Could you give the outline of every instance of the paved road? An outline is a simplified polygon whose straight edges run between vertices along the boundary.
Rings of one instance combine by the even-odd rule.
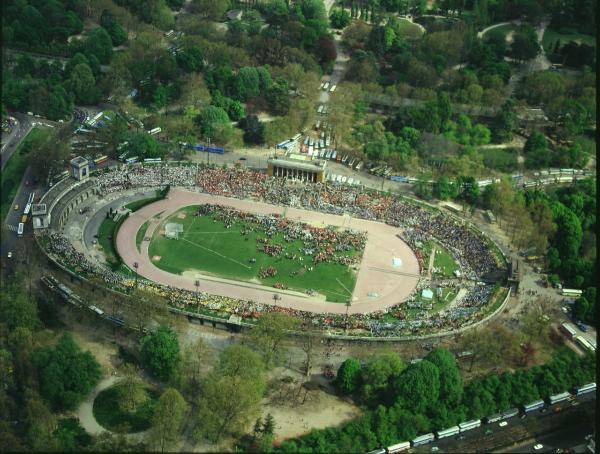
[[[1,169],[3,170],[8,161],[23,139],[33,127],[33,123],[35,122],[36,118],[20,113],[13,113],[12,115],[18,121],[11,133],[3,138],[3,139],[0,157],[1,161]]]

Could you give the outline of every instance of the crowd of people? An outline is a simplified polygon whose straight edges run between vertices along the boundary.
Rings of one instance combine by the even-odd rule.
[[[247,319],[257,318],[269,311],[283,312],[301,318],[318,327],[349,328],[354,335],[395,336],[422,334],[441,329],[456,329],[464,324],[480,320],[483,316],[481,309],[489,299],[494,287],[476,282],[480,276],[501,268],[484,238],[466,226],[436,211],[409,201],[358,187],[334,183],[301,184],[247,170],[188,166],[142,165],[103,173],[96,178],[101,193],[109,193],[131,188],[165,186],[197,187],[204,192],[238,198],[245,198],[339,215],[346,214],[359,218],[382,221],[403,228],[401,238],[417,252],[420,245],[434,238],[454,254],[460,263],[462,270],[471,281],[465,293],[448,307],[434,314],[424,310],[415,317],[406,318],[403,303],[379,312],[351,315],[317,314],[271,305],[185,290],[147,281],[135,282],[130,278],[92,263],[87,257],[76,251],[66,237],[51,232],[44,243],[48,253],[69,268],[90,277],[99,277],[116,289],[131,289],[135,284],[166,298],[171,306],[182,309],[201,308],[223,314],[235,314]],[[321,252],[331,258],[336,251],[364,248],[366,235],[348,231],[343,232],[304,225],[273,216],[261,217],[219,207],[224,220],[246,219],[251,216],[265,233],[283,232],[286,240],[300,239],[306,241],[301,252],[313,251],[315,259]],[[430,283],[422,280],[405,303],[414,302],[420,290]],[[332,234],[337,240],[332,245]],[[323,251],[319,245],[327,245]]]
[[[195,186],[197,170],[195,166],[174,166],[151,164],[146,165],[139,165],[135,167],[124,167],[100,173],[97,178],[99,188],[101,194],[105,194],[135,188],[165,186],[169,185],[187,187]]]
[[[366,233],[352,230],[337,230],[330,228],[316,227],[275,215],[262,215],[245,212],[229,207],[217,205],[202,205],[198,210],[197,215],[210,215],[213,219],[224,223],[227,229],[237,224],[242,235],[247,235],[251,232],[256,232],[263,236],[256,237],[258,251],[273,256],[284,256],[292,260],[305,261],[309,255],[314,265],[324,262],[333,262],[348,266],[356,264],[360,261],[367,239]],[[281,234],[285,242],[290,243],[301,240],[302,245],[295,251],[286,250],[283,245],[273,239],[275,234]]]

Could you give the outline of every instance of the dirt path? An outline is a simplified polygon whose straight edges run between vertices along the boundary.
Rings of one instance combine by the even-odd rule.
[[[116,246],[125,263],[139,262],[138,273],[150,280],[196,292],[195,279],[166,272],[154,266],[148,254],[148,242],[142,242],[141,253],[137,249],[135,240],[137,231],[146,220],[163,211],[161,218],[165,218],[182,207],[207,203],[230,206],[243,211],[262,214],[282,213],[287,210],[286,217],[300,222],[317,222],[323,225],[338,225],[368,231],[368,238],[352,298],[353,302],[348,312],[352,314],[378,311],[399,303],[407,299],[419,280],[418,262],[412,250],[396,236],[401,230],[383,223],[339,216],[245,200],[196,193],[174,188],[166,199],[147,206],[136,212],[123,223],[117,235]],[[273,295],[278,294],[282,297],[275,303],[280,306],[311,312],[345,314],[347,309],[344,304],[315,301],[311,297],[288,295],[266,286],[259,289],[239,285],[234,281],[202,281],[202,289],[210,294],[260,302],[264,304],[274,304]],[[392,258],[401,259],[401,266],[393,267]]]
[[[77,410],[77,416],[80,421],[82,427],[91,435],[98,435],[107,431],[107,430],[98,424],[93,414],[93,404],[95,399],[99,393],[115,384],[119,377],[111,375],[102,379],[79,407]]]

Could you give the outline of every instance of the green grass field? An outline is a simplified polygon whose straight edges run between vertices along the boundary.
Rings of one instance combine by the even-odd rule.
[[[458,266],[450,254],[444,249],[440,246],[436,244],[436,253],[434,259],[433,267],[441,270],[441,274],[445,277],[449,278],[453,277],[453,272],[458,269]]]
[[[265,238],[265,234],[260,231],[250,231],[246,236],[239,233],[247,224],[240,221],[235,221],[228,230],[223,222],[215,220],[211,215],[194,216],[198,207],[192,206],[180,210],[169,217],[154,232],[149,248],[149,257],[160,256],[160,260],[152,262],[159,268],[172,273],[180,274],[186,271],[199,271],[203,273],[225,278],[271,286],[277,283],[287,285],[290,290],[303,291],[311,289],[326,296],[327,301],[336,302],[346,302],[354,289],[357,273],[348,266],[337,263],[322,262],[314,266],[312,256],[301,254],[298,249],[304,244],[301,240],[285,241],[281,232],[272,236],[270,244],[283,246],[283,254],[279,256],[271,256],[261,251],[257,251],[257,237]],[[178,240],[165,238],[160,231],[168,221],[183,224],[183,232]],[[273,267],[279,272],[275,277],[258,278],[259,268]],[[362,252],[353,250],[335,254],[357,255]],[[298,255],[296,260],[283,257],[286,252]],[[178,218],[179,213],[186,214],[184,219]],[[256,263],[250,263],[250,259],[256,259]],[[313,266],[313,271],[305,270],[309,267]]]
[[[45,138],[49,134],[50,130],[46,128],[36,128],[32,129],[20,144],[18,148],[14,152],[1,174],[0,209],[0,219],[4,222],[8,212],[11,208],[11,205],[28,164],[27,154],[30,152],[30,143],[36,140]]]
[[[398,19],[399,24],[399,28],[401,33],[404,38],[409,39],[419,39],[423,34],[421,28],[415,24],[403,18]]]
[[[577,33],[576,32],[570,33],[562,33],[547,27],[542,38],[542,45],[546,53],[553,53],[557,40],[560,39],[560,45],[561,47],[570,42],[575,41],[579,44],[586,44],[592,46],[596,45],[596,40],[594,36]]]
[[[138,404],[134,411],[126,411],[122,409],[123,391],[123,386],[118,384],[102,391],[95,399],[93,405],[93,414],[99,424],[103,427],[111,431],[119,433],[134,433],[149,429],[151,425],[151,420],[156,402],[159,396],[158,392],[148,387],[144,387],[142,399]]]

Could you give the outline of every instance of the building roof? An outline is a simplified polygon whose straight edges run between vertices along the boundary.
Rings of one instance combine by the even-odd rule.
[[[323,160],[305,160],[299,159],[294,155],[287,157],[275,157],[268,159],[268,164],[284,168],[303,170],[313,172],[320,172],[324,171],[327,163]]]
[[[425,299],[432,299],[433,297],[433,291],[430,289],[423,289],[421,296]]]
[[[70,160],[70,164],[73,166],[79,167],[83,167],[84,165],[88,165],[88,160],[80,156],[78,156]]]
[[[32,204],[31,209],[31,213],[33,216],[46,214],[47,209],[46,204]]]
[[[226,13],[228,20],[239,20],[241,19],[243,15],[243,11],[241,10],[231,10]]]

